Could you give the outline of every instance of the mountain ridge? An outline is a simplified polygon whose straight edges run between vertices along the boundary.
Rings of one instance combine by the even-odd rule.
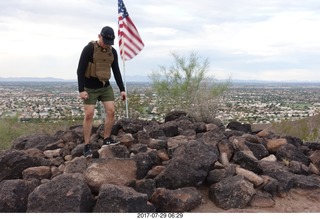
[[[78,80],[76,79],[66,79],[50,77],[0,77],[0,82],[15,82],[24,81],[45,82],[75,82]],[[236,79],[238,80],[232,80],[231,83],[236,84],[265,84],[269,83],[276,84],[320,84],[320,81],[282,81],[262,80],[242,80]],[[151,82],[153,81],[146,76],[136,75],[131,75],[124,77],[125,76],[122,77],[124,82]],[[222,82],[226,80],[217,80],[218,82]],[[111,81],[115,81],[112,77]]]
[[[71,79],[63,79],[51,77],[0,77],[0,81],[74,81]]]

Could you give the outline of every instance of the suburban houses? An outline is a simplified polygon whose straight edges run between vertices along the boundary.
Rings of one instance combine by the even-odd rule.
[[[246,123],[262,123],[279,122],[283,120],[294,120],[318,114],[320,109],[320,84],[294,83],[251,83],[236,83],[230,86],[230,89],[224,93],[221,99],[221,106],[217,111],[217,118],[219,118],[224,122],[228,122],[234,120]],[[76,82],[0,82],[0,118],[12,118],[16,117],[19,121],[24,122],[35,120],[53,121],[63,119],[70,119],[75,120],[83,118],[82,102],[78,97],[77,85]],[[153,118],[157,119],[158,115],[156,101],[157,94],[151,92],[150,83],[128,83],[128,100],[132,107],[139,105],[139,110],[143,110],[146,112],[140,115],[148,119]],[[100,104],[96,106],[95,119],[100,119],[103,111]],[[116,100],[117,110],[119,111],[120,100]],[[125,114],[118,112],[118,118]],[[115,85],[116,98],[118,91]]]

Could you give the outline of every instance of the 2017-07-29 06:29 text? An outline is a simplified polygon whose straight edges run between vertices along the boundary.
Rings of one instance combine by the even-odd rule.
[[[137,218],[183,218],[183,213],[138,213],[137,216]]]

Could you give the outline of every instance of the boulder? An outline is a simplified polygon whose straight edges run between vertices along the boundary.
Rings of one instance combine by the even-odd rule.
[[[46,183],[39,186],[34,189],[30,194],[28,198],[27,213],[71,213],[90,212],[94,204],[94,198],[82,175],[80,174],[63,174],[54,178]]]
[[[93,212],[98,213],[122,213],[145,212],[155,212],[154,206],[150,203],[148,203],[148,197],[146,194],[140,193],[129,187],[119,185],[107,184],[103,184],[100,188],[96,203],[94,207]]]
[[[50,162],[50,161],[40,157],[33,157],[22,151],[16,150],[8,150],[1,153],[0,154],[0,181],[7,179],[20,179],[23,177],[22,174],[23,170],[24,170],[30,167],[41,166],[49,166]]]
[[[200,185],[206,178],[208,174],[210,167],[218,158],[216,154],[209,150],[207,146],[195,140],[191,140],[184,146],[177,148],[172,158],[168,164],[165,170],[163,171],[155,178],[157,187],[164,187],[170,189],[176,189],[182,187],[193,186]]]
[[[236,176],[228,177],[215,184],[211,184],[209,191],[209,196],[212,201],[219,207],[223,209],[239,208],[243,208],[249,204],[253,196],[256,192],[254,188],[253,184],[245,180],[243,176],[238,175]]]
[[[201,204],[202,196],[198,190],[196,188],[192,187],[185,187],[173,190],[172,190],[164,188],[157,188],[154,192],[152,196],[151,201],[155,205],[157,212],[187,212],[197,207]]]
[[[136,162],[131,159],[99,159],[90,164],[86,170],[84,174],[86,182],[90,188],[94,192],[98,192],[103,184],[127,185],[136,179],[136,175],[137,171]]]
[[[40,181],[39,181],[35,179],[27,180],[18,179],[14,179],[12,180],[5,180],[0,182],[0,212],[3,213],[24,213],[27,211],[28,197],[31,192],[40,184]]]

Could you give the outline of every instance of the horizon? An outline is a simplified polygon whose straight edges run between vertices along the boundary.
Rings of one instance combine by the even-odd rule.
[[[21,82],[25,81],[32,82],[55,82],[77,82],[77,79],[67,79],[51,77],[0,77],[0,82],[17,82],[21,81]],[[230,80],[230,82],[239,83],[301,83],[312,84],[316,84],[320,83],[320,79],[319,81],[295,80],[282,81],[272,80],[246,80],[237,79],[235,80]],[[146,79],[149,77],[135,75],[135,76],[131,77],[135,79],[136,80],[126,80],[127,84],[132,82],[137,83],[141,82],[142,83],[150,83],[153,81],[150,79]],[[143,80],[139,81],[138,82],[137,77],[141,77]],[[109,80],[113,83],[115,83],[114,79]],[[226,80],[217,80],[219,82],[224,81]]]

